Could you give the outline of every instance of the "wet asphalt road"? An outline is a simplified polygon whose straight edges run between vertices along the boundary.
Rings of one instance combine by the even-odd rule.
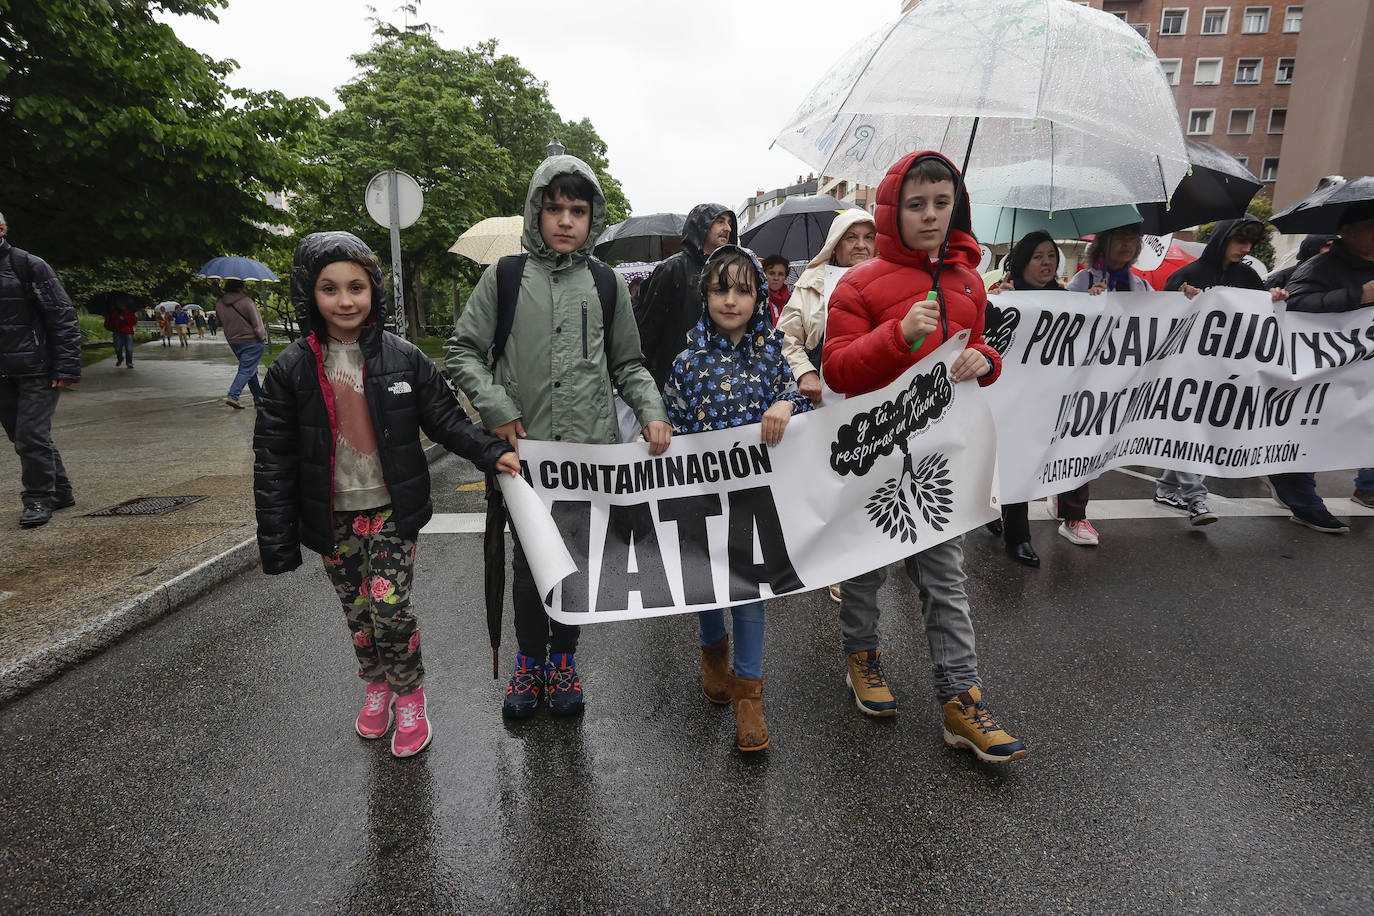
[[[416,598],[423,627],[435,745],[408,762],[356,737],[351,724],[361,696],[342,619],[317,560],[290,576],[267,578],[255,570],[0,711],[4,760],[0,911],[31,913],[432,913],[1305,912],[1374,912],[1371,628],[1371,518],[1355,518],[1345,539],[1309,533],[1281,518],[1230,518],[1199,532],[1180,520],[1104,521],[1100,550],[1069,546],[1045,519],[1032,524],[1043,569],[1014,567],[981,529],[966,538],[970,585],[987,694],[998,716],[1033,749],[1025,763],[993,768],[942,746],[929,684],[927,653],[909,582],[894,574],[885,588],[884,647],[902,715],[882,722],[858,715],[844,686],[835,606],[820,592],[769,603],[765,669],[772,748],[747,760],[733,750],[733,718],[700,697],[692,617],[588,627],[578,654],[589,707],[584,719],[502,724],[482,615],[480,535],[428,535],[420,543]],[[453,492],[473,470],[451,458],[434,466],[441,511],[479,511],[481,494]],[[1108,473],[1094,495],[1148,498],[1148,484]],[[1230,496],[1260,496],[1256,481],[1216,482],[1215,490]],[[515,649],[507,634],[502,674]]]

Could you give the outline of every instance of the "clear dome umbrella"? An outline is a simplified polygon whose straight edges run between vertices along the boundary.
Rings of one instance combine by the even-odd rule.
[[[923,0],[900,18],[864,39],[837,61],[806,97],[774,141],[823,175],[876,186],[892,163],[910,151],[930,148],[963,165],[972,202],[1046,211],[1167,200],[1190,166],[1172,92],[1153,52],[1140,35],[1115,16],[1063,0]]]

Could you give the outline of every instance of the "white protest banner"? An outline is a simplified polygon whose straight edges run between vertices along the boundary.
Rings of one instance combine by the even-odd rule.
[[[1374,454],[1374,411],[1369,408],[1374,371],[1374,307],[1336,314],[1290,313],[1264,291],[1214,288],[1189,301],[1182,293],[1112,293],[1096,296],[1066,292],[1005,292],[989,307],[985,337],[1003,356],[1003,376],[986,391],[998,427],[1001,497],[1004,502],[1019,502],[1069,490],[1108,468],[1136,464],[1225,477],[1242,477],[1289,471],[1314,471],[1366,466]]]
[[[650,457],[644,444],[582,445],[528,440],[520,444],[524,480],[500,477],[504,493],[531,486],[539,505],[510,500],[508,509],[552,618],[571,625],[705,610],[820,587],[893,562],[994,519],[995,434],[988,406],[975,382],[952,384],[948,368],[968,339],[963,331],[886,388],[792,418],[780,446],[764,446],[758,425],[675,437],[664,456]],[[560,579],[557,562],[568,556],[577,570]],[[549,549],[551,529],[558,530],[564,549]]]

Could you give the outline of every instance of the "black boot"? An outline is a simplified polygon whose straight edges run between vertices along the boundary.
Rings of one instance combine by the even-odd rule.
[[[52,511],[46,501],[37,500],[24,503],[24,508],[20,518],[20,528],[35,528],[45,524],[51,519]]]

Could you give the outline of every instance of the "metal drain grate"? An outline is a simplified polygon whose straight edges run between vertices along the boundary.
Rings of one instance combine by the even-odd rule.
[[[164,496],[144,497],[130,500],[89,513],[86,517],[131,516],[147,516],[164,514],[207,498],[205,495],[168,497]]]

